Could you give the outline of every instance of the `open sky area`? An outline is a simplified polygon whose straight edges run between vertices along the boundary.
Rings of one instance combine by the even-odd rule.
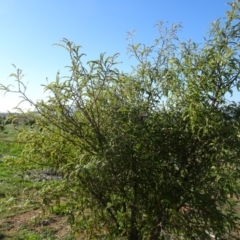
[[[24,81],[28,83],[28,96],[35,101],[43,98],[43,89],[40,85],[46,83],[46,77],[50,81],[54,80],[58,69],[63,76],[68,73],[64,67],[69,64],[69,57],[67,52],[59,47],[52,45],[55,43],[60,43],[61,39],[66,38],[83,47],[82,51],[87,54],[86,60],[93,60],[98,58],[100,53],[105,52],[109,55],[120,53],[119,60],[123,62],[119,67],[125,71],[130,71],[131,60],[127,54],[127,32],[135,30],[135,41],[147,44],[151,44],[158,35],[158,30],[153,26],[159,21],[168,21],[170,24],[175,23],[182,23],[183,28],[178,36],[183,40],[191,39],[198,43],[203,43],[203,37],[208,31],[211,23],[220,17],[224,17],[227,10],[229,10],[228,0],[143,0],[139,1],[135,0],[34,0],[0,0],[0,83],[7,84],[13,83],[13,79],[8,77],[11,73],[15,71],[12,64],[23,70],[25,77]],[[11,110],[21,100],[16,94],[8,94],[3,97],[2,92],[0,95],[0,112]],[[239,93],[235,91],[234,101],[240,101]],[[24,109],[29,106],[23,105]]]

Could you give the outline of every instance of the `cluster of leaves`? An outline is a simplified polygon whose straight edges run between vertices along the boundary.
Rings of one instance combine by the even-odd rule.
[[[159,24],[159,37],[152,46],[130,43],[128,49],[139,62],[130,75],[120,72],[115,68],[117,55],[107,58],[102,53],[99,60],[89,61],[85,68],[82,61],[83,54],[79,53],[80,47],[64,38],[62,46],[69,52],[71,61],[70,76],[64,79],[57,74],[56,81],[45,86],[45,90],[50,92],[47,99],[34,103],[27,97],[22,79],[22,73],[19,69],[14,76],[18,82],[19,90],[25,100],[30,102],[36,107],[35,123],[30,130],[20,132],[19,140],[26,142],[22,157],[18,160],[22,167],[30,162],[55,169],[62,177],[62,181],[48,182],[39,192],[44,204],[48,205],[55,200],[65,199],[66,208],[72,228],[76,232],[84,234],[91,239],[103,236],[115,239],[122,237],[130,240],[147,239],[210,239],[212,234],[222,238],[231,238],[230,234],[240,222],[235,210],[239,194],[239,161],[240,157],[239,120],[239,106],[227,101],[226,95],[239,87],[240,62],[239,55],[240,30],[239,19],[240,1],[232,3],[225,22],[219,20],[214,23],[203,47],[193,42],[180,42],[177,37],[178,25],[166,30],[163,24]],[[10,88],[2,86],[7,92]]]

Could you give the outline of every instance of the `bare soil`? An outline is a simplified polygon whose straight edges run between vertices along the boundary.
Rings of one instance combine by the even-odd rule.
[[[32,210],[22,213],[17,214],[13,216],[7,217],[3,219],[0,219],[0,239],[12,239],[15,238],[16,240],[23,230],[40,234],[45,231],[52,232],[54,235],[54,239],[64,239],[69,234],[70,230],[69,226],[66,223],[66,216],[61,216],[52,214],[44,217],[42,214],[42,210],[38,209],[36,210]]]

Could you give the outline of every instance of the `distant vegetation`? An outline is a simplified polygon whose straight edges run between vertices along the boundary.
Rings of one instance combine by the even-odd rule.
[[[240,170],[240,109],[238,104],[227,99],[227,94],[234,94],[240,89],[240,30],[239,26],[240,14],[240,1],[230,3],[231,7],[225,19],[220,19],[213,23],[203,45],[199,45],[192,41],[180,42],[178,36],[179,24],[167,29],[163,23],[158,24],[159,36],[152,45],[135,44],[130,33],[128,51],[138,61],[130,74],[120,72],[117,68],[117,60],[118,54],[108,57],[101,53],[99,60],[89,61],[86,67],[82,61],[83,56],[78,45],[65,39],[58,45],[66,49],[70,57],[70,77],[62,79],[58,73],[55,81],[45,85],[45,91],[50,93],[47,98],[35,103],[27,97],[20,68],[11,76],[18,82],[18,91],[24,99],[35,107],[37,114],[31,114],[31,118],[24,113],[9,118],[14,125],[20,121],[29,126],[19,129],[17,141],[24,148],[20,155],[6,161],[25,173],[38,174],[40,169],[54,173],[57,177],[46,181],[35,191],[28,191],[27,199],[31,204],[33,199],[41,199],[40,203],[42,207],[67,216],[73,238],[86,239],[124,239],[133,240],[148,239],[152,240],[163,239],[239,239],[240,214],[239,210],[240,184],[239,178]],[[11,92],[11,87],[0,85],[4,91]]]
[[[0,113],[0,125],[5,125],[9,124],[18,125],[33,125],[36,121],[32,116],[34,113],[25,114],[19,113]]]

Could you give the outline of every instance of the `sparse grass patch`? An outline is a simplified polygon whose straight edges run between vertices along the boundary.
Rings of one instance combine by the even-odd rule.
[[[37,232],[33,230],[24,229],[20,231],[19,232],[19,236],[14,237],[13,239],[24,240],[40,240],[44,239],[48,240],[52,240],[56,239],[54,231],[51,229],[46,228],[39,232]]]
[[[16,131],[13,127],[14,126],[10,124],[5,126],[4,131],[0,131],[0,239],[36,240],[49,239],[49,240],[56,239],[73,239],[67,237],[68,231],[65,214],[66,210],[64,206],[53,206],[53,211],[47,214],[47,218],[42,216],[41,215],[40,205],[38,199],[28,198],[41,188],[44,183],[43,181],[34,181],[30,178],[28,179],[24,173],[18,169],[18,168],[14,163],[15,157],[18,157],[22,153],[23,146],[17,143],[15,140],[21,129],[20,125]]]

